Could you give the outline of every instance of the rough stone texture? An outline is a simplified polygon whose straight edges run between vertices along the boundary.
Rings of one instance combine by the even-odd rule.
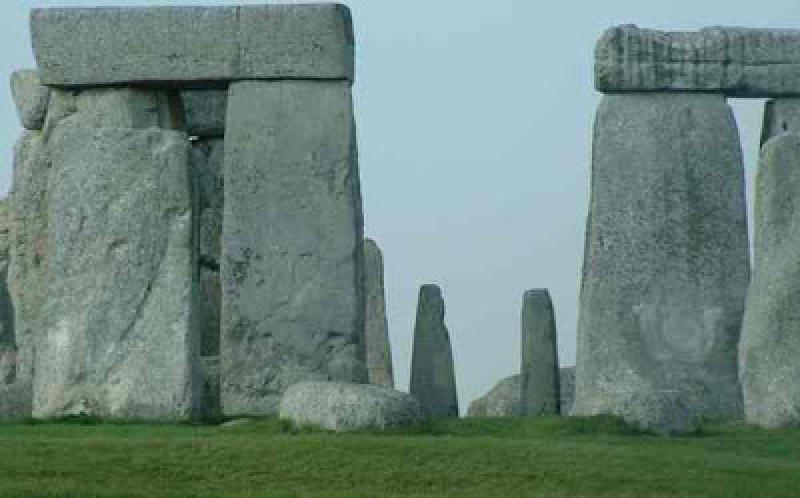
[[[770,139],[780,134],[788,132],[800,132],[800,98],[783,98],[768,100],[765,105],[761,138],[761,147]]]
[[[521,388],[521,375],[517,374],[505,378],[500,381],[488,392],[483,396],[470,403],[467,416],[471,417],[508,417],[521,415],[522,408],[520,400]]]
[[[12,73],[11,80],[11,86],[12,96],[17,110],[18,116],[23,127],[30,130],[40,130],[44,123],[50,97],[50,89],[42,85],[40,80],[38,71],[34,70],[22,70]]]
[[[523,415],[545,415],[558,414],[560,402],[559,386],[559,368],[555,316],[549,291],[543,289],[528,290],[524,295],[521,316],[521,409]]]
[[[740,347],[740,374],[742,382],[746,420],[751,423],[772,427],[800,425],[800,364],[797,360],[800,353],[800,327],[796,319],[800,303],[800,211],[796,200],[800,194],[800,134],[789,133],[776,136],[767,142],[761,150],[761,157],[756,183],[755,216],[754,273],[749,291]]]
[[[605,95],[598,110],[594,130],[591,198],[587,227],[578,330],[575,414],[611,413],[637,424],[667,433],[687,430],[698,417],[734,420],[742,415],[741,391],[737,376],[737,348],[749,275],[748,246],[743,164],[737,129],[732,113],[722,95],[704,94]]]
[[[14,327],[14,311],[7,283],[9,260],[9,244],[10,214],[7,200],[3,199],[0,203],[0,420],[19,418],[30,416],[30,383],[19,382],[17,371],[17,345]]]
[[[609,28],[599,40],[595,53],[595,85],[598,91],[607,93],[626,92],[685,91],[719,92],[729,96],[757,98],[800,94],[800,30],[779,30],[713,27],[694,32],[665,32],[638,28],[631,25]]]
[[[52,92],[48,113],[44,126],[45,138],[49,137],[58,125],[91,128],[114,128],[143,129],[152,128],[174,130],[185,130],[185,118],[181,100],[177,92],[128,87],[75,90],[56,90]]]
[[[410,392],[420,403],[425,414],[432,417],[459,417],[458,404],[452,352],[449,334],[445,324],[445,307],[440,288],[436,285],[421,286],[419,297],[414,333],[411,374]]]
[[[299,81],[264,82],[250,81],[231,84],[225,144],[225,199],[221,270],[223,295],[221,329],[222,404],[225,415],[250,415],[275,414],[286,387],[301,381],[367,382],[364,345],[365,298],[364,294],[363,223],[353,115],[349,82]]]
[[[183,418],[192,414],[198,397],[194,368],[197,364],[197,340],[193,337],[190,310],[192,294],[191,206],[188,167],[188,138],[185,133],[157,130],[82,128],[69,125],[57,127],[48,144],[52,166],[48,188],[49,204],[47,295],[41,310],[41,335],[36,342],[36,364],[34,382],[34,417],[45,417],[79,413],[124,418]]]
[[[7,347],[4,361],[6,376],[2,397],[1,416],[11,417],[32,416],[32,383],[34,368],[34,347],[40,328],[38,319],[45,294],[47,279],[46,275],[48,246],[47,233],[47,204],[48,198],[47,187],[50,165],[41,131],[25,131],[15,146],[12,187],[10,198],[9,246],[10,258],[8,270],[7,283],[14,309],[13,348]]]
[[[334,431],[344,431],[370,428],[383,429],[417,423],[423,419],[419,403],[411,396],[384,386],[361,384],[326,382],[301,382],[288,387],[280,404],[279,416],[283,419],[287,419],[300,426],[315,426]]]
[[[224,136],[227,107],[227,90],[187,90],[181,92],[182,101],[185,112],[187,130],[190,136],[196,136],[202,138],[219,138]]]
[[[571,367],[560,367],[560,414],[564,416],[572,415],[574,406],[575,392],[575,366]]]
[[[391,349],[386,312],[383,270],[383,254],[374,240],[367,238],[364,245],[365,257],[366,291],[366,357],[369,379],[370,383],[394,388],[394,382]]]
[[[354,42],[350,12],[345,6],[334,4],[312,5],[271,5],[228,7],[65,8],[32,9],[31,28],[34,53],[44,84],[56,86],[98,85],[115,83],[168,82],[180,83],[251,79],[353,79],[353,60]]]

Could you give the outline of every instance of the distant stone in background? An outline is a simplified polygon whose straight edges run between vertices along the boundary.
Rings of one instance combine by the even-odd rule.
[[[768,427],[793,426],[800,424],[800,325],[797,319],[800,309],[800,199],[800,133],[785,133],[770,139],[762,148],[756,183],[755,204],[754,272],[749,291],[740,347],[740,361],[745,413],[747,422]]]
[[[632,24],[609,28],[598,41],[595,52],[595,85],[597,90],[606,93],[641,92],[715,92],[729,96],[757,98],[796,95],[800,86],[800,30],[755,29],[732,27],[712,27],[693,32],[668,32],[638,28]]]
[[[445,307],[440,288],[436,285],[423,285],[420,290],[414,333],[411,373],[410,394],[419,401],[426,416],[435,417],[458,417],[459,413],[452,351],[449,333],[445,324]]]
[[[742,154],[735,119],[722,94],[627,94],[604,96],[598,109],[594,130],[591,199],[587,226],[578,329],[575,413],[579,415],[610,414],[622,416],[629,422],[665,433],[689,431],[699,418],[723,420],[738,419],[742,416],[741,388],[738,379],[737,350],[750,271]]]
[[[394,388],[394,384],[391,347],[387,323],[384,282],[383,257],[380,249],[374,240],[367,238],[364,242],[366,285],[366,355],[369,378],[369,383]]]
[[[788,132],[800,132],[800,98],[780,98],[768,100],[765,104],[761,140],[761,147],[770,139],[780,134]]]
[[[34,70],[20,70],[12,73],[11,80],[11,86],[12,96],[17,110],[18,116],[23,127],[29,130],[41,130],[43,126],[47,110],[50,97],[50,89],[42,85],[40,80],[38,71]]]
[[[280,403],[279,416],[283,419],[287,419],[299,426],[313,426],[336,431],[343,431],[374,428],[383,429],[413,424],[421,421],[423,417],[420,406],[412,396],[384,386],[327,382],[302,382],[289,386]]]
[[[575,388],[575,367],[560,367],[560,387],[559,391],[560,395],[560,414],[564,416],[572,415],[574,406]]]
[[[187,133],[191,136],[196,136],[202,138],[220,138],[224,136],[227,107],[227,89],[223,90],[190,90],[182,91],[181,95],[186,116]]]
[[[522,305],[521,322],[521,413],[525,415],[550,415],[559,413],[559,368],[555,316],[550,295],[546,289],[536,289],[525,292]]]
[[[500,381],[488,392],[483,396],[475,400],[470,403],[467,416],[471,417],[508,417],[521,415],[522,409],[520,401],[521,389],[521,375],[517,374],[505,378]]]
[[[229,93],[224,165],[225,197],[221,268],[222,295],[221,344],[222,405],[227,416],[275,414],[286,387],[301,381],[367,382],[364,342],[365,320],[363,221],[350,83],[346,81],[284,81],[245,81],[232,84]]]

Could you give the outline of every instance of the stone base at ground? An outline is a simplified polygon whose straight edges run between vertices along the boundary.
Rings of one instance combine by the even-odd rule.
[[[409,395],[386,387],[374,385],[318,382],[302,382],[289,387],[280,404],[280,417],[291,421],[299,426],[314,426],[337,431],[343,431],[372,428],[383,429],[417,423],[423,418],[419,404]]]

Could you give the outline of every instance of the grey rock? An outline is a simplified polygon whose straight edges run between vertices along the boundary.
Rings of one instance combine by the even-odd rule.
[[[222,415],[220,397],[220,371],[219,356],[200,356],[199,360],[200,380],[202,386],[199,393],[201,397],[195,417],[202,419],[219,419]]]
[[[345,6],[334,4],[311,5],[270,5],[231,7],[64,8],[32,9],[31,28],[34,53],[43,83],[54,86],[100,85],[117,83],[166,82],[184,83],[252,79],[353,79],[353,36],[350,12]]]
[[[188,163],[188,138],[185,133],[153,129],[149,130],[90,128],[58,125],[47,145],[52,166],[48,188],[47,294],[41,309],[40,331],[36,340],[33,415],[37,417],[86,414],[108,417],[169,419],[186,418],[196,411],[199,400],[197,341],[192,329],[191,304],[193,285],[191,234],[192,221]]]
[[[800,424],[800,365],[797,361],[800,350],[800,327],[795,319],[800,295],[800,269],[797,264],[800,253],[800,213],[796,201],[800,191],[800,133],[785,133],[772,138],[762,147],[760,163],[756,181],[755,216],[754,271],[749,291],[740,347],[740,368],[746,421],[768,427],[793,426]]]
[[[369,379],[370,383],[394,388],[393,367],[386,312],[384,284],[383,257],[382,252],[374,240],[367,238],[364,244],[366,284],[366,357]]]
[[[555,316],[549,292],[544,289],[528,290],[524,295],[521,316],[521,412],[525,415],[545,415],[558,414],[560,406],[559,381],[559,368]]]
[[[78,90],[53,90],[44,127],[46,139],[58,125],[88,128],[107,128],[144,129],[151,128],[175,130],[185,130],[185,117],[180,96],[176,91],[157,90],[129,87],[112,87],[108,88],[94,88]]]
[[[381,429],[408,425],[420,422],[423,418],[420,406],[412,396],[383,386],[359,384],[324,382],[302,382],[293,385],[288,388],[280,404],[280,417],[291,421],[298,426],[314,426],[336,431],[345,431],[370,428]]]
[[[34,70],[22,70],[12,73],[11,80],[11,87],[12,95],[20,121],[23,127],[30,130],[41,130],[44,123],[50,97],[50,89],[41,84],[38,71]]]
[[[560,387],[559,391],[560,395],[560,414],[564,416],[572,415],[574,406],[575,390],[575,367],[560,367]]]
[[[30,384],[22,382],[16,382],[9,384],[4,384],[0,383],[0,420],[20,420],[31,416],[32,392]]]
[[[625,25],[608,29],[599,40],[595,52],[595,85],[597,90],[605,93],[675,91],[718,92],[729,96],[757,98],[800,94],[800,30],[749,29],[743,28],[713,27],[694,32],[664,32]]]
[[[785,132],[800,132],[800,98],[781,98],[779,99],[771,99],[766,102],[764,110],[762,132],[760,145],[762,146],[770,139]]]
[[[440,288],[436,285],[422,285],[420,290],[414,332],[411,374],[410,394],[418,400],[426,416],[437,417],[458,417],[459,413],[452,351],[449,334],[445,324],[445,307]]]
[[[186,124],[189,135],[204,138],[219,138],[224,136],[227,107],[227,90],[188,90],[180,92],[186,116]]]
[[[581,415],[608,413],[622,416],[630,422],[665,433],[685,431],[699,417],[711,419],[736,419],[742,416],[742,402],[737,370],[737,350],[749,273],[749,262],[743,163],[736,124],[723,96],[710,94],[633,94],[604,96],[597,113],[594,131],[591,197],[587,225],[578,332],[575,413]]]
[[[7,277],[9,261],[9,235],[10,215],[6,198],[0,201],[0,420],[11,418],[21,418],[30,415],[30,389],[25,390],[22,384],[17,381],[17,347],[14,326],[14,318],[13,307],[7,284]]]
[[[468,417],[509,417],[522,415],[521,396],[521,385],[522,379],[520,374],[516,374],[505,378],[500,381],[488,392],[483,396],[470,403],[468,411]]]
[[[364,318],[365,314],[363,232],[360,188],[350,87],[349,82],[304,81],[250,81],[231,84],[225,143],[225,198],[221,270],[223,299],[221,325],[222,408],[227,416],[275,414],[286,387],[301,381],[367,382],[364,345]]]

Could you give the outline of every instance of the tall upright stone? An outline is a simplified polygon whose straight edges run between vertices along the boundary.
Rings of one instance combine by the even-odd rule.
[[[459,412],[452,351],[449,333],[445,324],[445,306],[440,287],[430,284],[420,287],[414,334],[411,371],[410,394],[418,400],[425,414],[432,417],[458,417]]]
[[[555,314],[549,291],[545,289],[528,290],[524,295],[521,316],[521,410],[523,415],[551,415],[560,413],[560,385]]]
[[[224,158],[225,198],[221,269],[222,292],[221,345],[222,406],[225,414],[275,414],[285,389],[295,382],[323,380],[363,383],[367,381],[364,345],[364,322],[365,318],[363,224],[350,81],[285,81],[245,81],[233,83],[229,89]]]
[[[384,281],[383,256],[380,249],[374,240],[367,238],[364,243],[365,261],[366,311],[365,324],[366,357],[369,381],[372,384],[394,387],[392,359],[386,312]]]
[[[749,273],[749,262],[743,163],[736,124],[723,96],[711,94],[631,94],[605,96],[598,109],[594,130],[591,196],[587,226],[578,331],[575,414],[584,415],[604,413],[619,414],[631,422],[663,432],[687,430],[698,417],[733,420],[742,416],[742,401],[737,369],[737,350]]]
[[[800,425],[800,325],[796,318],[800,310],[800,209],[797,202],[800,191],[800,133],[785,133],[772,138],[763,146],[756,183],[755,214],[754,271],[749,291],[740,347],[740,361],[745,413],[748,422],[769,427]]]

